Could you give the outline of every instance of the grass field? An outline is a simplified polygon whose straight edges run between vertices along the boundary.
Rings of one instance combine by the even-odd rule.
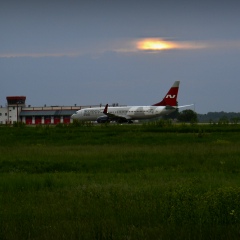
[[[41,126],[33,127],[0,127],[0,239],[127,239],[240,239],[240,125],[174,125],[162,122],[148,124],[138,125],[107,125],[95,126],[83,124],[66,126],[48,127]]]

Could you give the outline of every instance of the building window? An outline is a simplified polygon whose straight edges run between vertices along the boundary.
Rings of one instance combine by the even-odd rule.
[[[7,116],[7,113],[5,113],[5,116]]]
[[[0,113],[0,116],[2,116],[2,113]]]

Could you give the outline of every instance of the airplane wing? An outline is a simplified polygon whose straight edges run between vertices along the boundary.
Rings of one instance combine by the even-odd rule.
[[[103,112],[110,120],[120,122],[127,122],[131,121],[131,118],[126,116],[125,118],[125,116],[117,115],[113,114],[108,112],[108,104],[106,104],[106,105]]]
[[[177,106],[173,106],[167,105],[164,107],[168,110],[175,109],[187,107],[192,106],[195,104],[191,104],[189,105]]]
[[[192,106],[195,104],[191,104],[189,105],[178,106],[175,108],[182,108]]]

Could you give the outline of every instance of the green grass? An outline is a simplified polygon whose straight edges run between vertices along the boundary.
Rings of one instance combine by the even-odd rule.
[[[212,125],[201,126],[195,125],[165,125],[157,123],[136,126],[132,125],[73,126],[45,127],[0,127],[0,239],[239,239],[240,215],[240,160],[240,142],[238,125],[228,125],[224,126]]]

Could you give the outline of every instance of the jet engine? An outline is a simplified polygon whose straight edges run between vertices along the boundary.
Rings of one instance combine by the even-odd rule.
[[[97,120],[98,123],[105,123],[110,121],[108,117],[109,116],[100,116],[102,117],[98,117]]]

